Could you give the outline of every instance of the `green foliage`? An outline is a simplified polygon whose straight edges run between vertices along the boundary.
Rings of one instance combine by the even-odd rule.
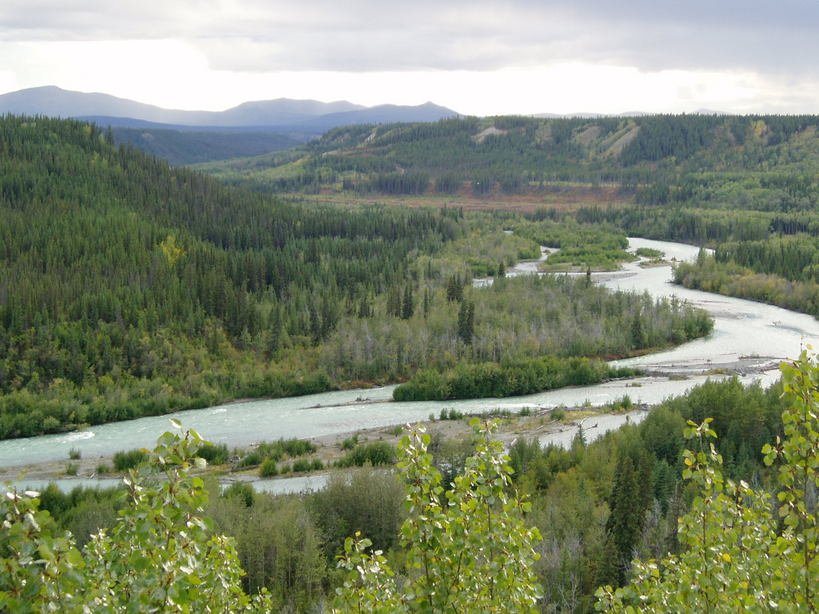
[[[533,118],[523,117],[457,118],[434,123],[394,124],[336,128],[291,155],[268,156],[209,165],[208,170],[224,180],[273,191],[381,191],[388,194],[419,194],[433,187],[439,194],[459,193],[479,197],[538,192],[549,196],[583,182],[593,196],[601,183],[614,183],[627,198],[635,194],[639,202],[654,205],[684,201],[746,201],[761,206],[804,207],[818,189],[809,171],[816,169],[816,116],[746,116],[656,115],[631,118]],[[762,175],[748,182],[749,170]]]
[[[115,453],[113,459],[114,470],[120,472],[135,468],[141,463],[147,460],[148,456],[148,452],[143,449],[136,449],[128,451],[123,451]]]
[[[347,472],[332,472],[325,488],[307,496],[306,504],[323,538],[323,549],[327,562],[334,562],[343,551],[345,539],[359,531],[366,531],[376,548],[386,551],[394,548],[398,542],[398,531],[406,515],[403,504],[406,495],[399,479],[393,471],[365,467]]]
[[[219,465],[227,463],[229,455],[229,452],[226,444],[215,445],[211,443],[206,443],[201,446],[197,452],[197,455],[207,461],[211,465]]]
[[[277,466],[277,459],[271,457],[267,457],[262,463],[260,467],[259,472],[260,477],[272,477],[278,475],[279,472]]]
[[[546,265],[549,270],[559,270],[562,265],[609,270],[616,270],[622,262],[627,262],[634,259],[633,255],[625,251],[629,242],[623,233],[610,226],[591,224],[578,224],[571,218],[564,218],[560,223],[549,220],[534,222],[522,223],[516,226],[516,231],[523,236],[531,239],[542,245],[560,249],[555,253],[551,254],[546,261]]]
[[[635,255],[646,258],[653,259],[657,259],[661,258],[665,254],[662,251],[650,248],[645,247],[641,247],[635,250]]]
[[[819,270],[819,244],[815,238],[792,238],[727,244],[719,249],[715,256],[705,256],[694,263],[682,263],[675,268],[674,281],[687,287],[765,302],[807,313],[819,317],[819,285],[817,281]]]
[[[0,610],[18,612],[88,612],[167,611],[189,612],[266,611],[272,606],[265,593],[249,599],[240,588],[241,572],[233,542],[223,537],[213,536],[201,516],[207,498],[202,479],[188,475],[202,441],[196,433],[189,432],[182,436],[171,433],[164,434],[145,465],[138,470],[130,470],[125,482],[128,504],[110,531],[101,531],[80,551],[70,535],[59,531],[48,513],[39,509],[35,493],[21,494],[13,492],[0,503],[0,512],[5,522],[0,538],[0,563],[4,571],[0,576]]]
[[[137,128],[112,127],[113,138],[117,144],[126,144],[168,161],[173,166],[186,165],[218,160],[224,160],[242,157],[255,156],[298,146],[306,139],[287,134],[265,132],[239,131],[214,131],[174,130],[145,127]]]
[[[372,442],[365,444],[358,444],[343,457],[336,462],[337,466],[344,467],[348,467],[355,466],[360,467],[368,463],[372,466],[386,465],[394,463],[395,457],[395,450],[393,446],[386,442]]]
[[[352,450],[358,444],[359,440],[359,434],[354,434],[353,436],[346,438],[342,441],[341,448],[343,450]]]
[[[403,586],[399,585],[381,550],[365,553],[371,541],[358,535],[345,541],[345,557],[338,563],[347,575],[334,604],[335,612],[445,612],[458,611],[481,612],[535,612],[539,593],[532,564],[538,559],[533,545],[540,538],[536,529],[525,529],[521,515],[530,505],[506,494],[511,469],[499,443],[488,439],[491,428],[478,429],[478,439],[475,454],[467,460],[463,474],[455,478],[450,490],[444,490],[440,474],[433,468],[431,455],[427,451],[429,436],[417,431],[402,440],[400,465],[407,487],[409,515],[400,532],[402,543],[407,550],[407,568],[412,571]]]
[[[636,350],[663,346],[702,336],[711,330],[711,320],[704,312],[674,298],[654,300],[645,294],[609,291],[598,285],[567,276],[525,276],[497,278],[491,286],[470,288],[466,298],[447,300],[449,289],[462,287],[455,277],[443,274],[431,285],[431,308],[426,318],[414,317],[409,320],[379,316],[368,318],[345,317],[336,330],[322,345],[320,363],[329,377],[353,377],[361,379],[402,380],[425,370],[445,372],[463,362],[515,364],[546,355],[563,357],[594,356],[610,358],[625,356]],[[632,332],[637,317],[643,334],[636,344]],[[468,336],[471,322],[474,327],[470,345],[463,342]],[[469,318],[469,304],[474,304],[473,315]],[[436,388],[438,381],[431,380],[429,385]]]
[[[317,448],[311,441],[294,438],[286,439],[280,439],[274,442],[263,442],[248,450],[237,451],[239,458],[239,466],[246,467],[260,465],[267,465],[266,471],[272,471],[278,461],[288,457],[293,458],[314,453]],[[276,475],[274,472],[268,475]]]
[[[315,612],[325,599],[325,586],[330,580],[322,548],[322,539],[303,501],[296,497],[274,497],[259,493],[254,495],[250,506],[243,496],[213,497],[206,509],[207,516],[213,519],[215,531],[231,536],[242,568],[246,572],[240,580],[246,594],[269,593],[270,609],[255,608],[255,612]]]
[[[210,405],[232,398],[304,394],[326,390],[334,385],[316,364],[315,346],[331,335],[343,315],[392,285],[404,283],[416,249],[430,254],[460,233],[458,221],[436,212],[365,206],[346,210],[294,205],[227,188],[191,170],[174,169],[133,149],[113,147],[97,129],[77,121],[10,117],[0,118],[0,288],[15,288],[15,292],[0,292],[0,437],[20,437]]]
[[[716,437],[710,417],[686,430],[686,437],[699,439],[699,451],[685,451],[683,477],[695,484],[699,492],[690,509],[680,520],[679,539],[684,548],[682,553],[659,561],[635,562],[631,584],[615,591],[609,586],[598,590],[598,610],[617,612],[635,612],[639,609],[681,612],[725,612],[750,611],[815,612],[819,606],[816,584],[819,577],[819,559],[817,555],[817,529],[814,493],[819,485],[819,413],[819,366],[804,352],[796,362],[782,365],[784,395],[788,404],[782,416],[785,438],[764,446],[765,463],[771,465],[779,459],[777,506],[773,507],[770,494],[750,487],[745,481],[735,482],[724,477],[722,469],[723,459],[709,439]]]
[[[441,408],[439,415],[439,420],[460,420],[464,418],[464,413],[459,411],[452,408]]]
[[[246,482],[238,481],[232,483],[222,491],[222,496],[229,499],[232,498],[239,500],[247,507],[251,507],[255,501],[255,491],[252,485]]]
[[[619,369],[611,367],[602,361],[591,361],[585,358],[559,358],[546,356],[507,364],[459,362],[455,368],[442,373],[430,370],[422,371],[409,381],[398,386],[393,393],[393,398],[398,401],[434,400],[517,396],[567,386],[592,384],[611,378],[637,375],[637,371],[632,369]]]

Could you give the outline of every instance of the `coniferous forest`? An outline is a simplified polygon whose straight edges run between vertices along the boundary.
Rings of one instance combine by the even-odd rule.
[[[39,118],[6,117],[1,123],[0,246],[0,437],[18,437],[214,404],[227,399],[304,394],[360,383],[403,380],[423,368],[446,369],[460,364],[529,359],[539,356],[618,356],[707,334],[711,327],[706,317],[684,305],[666,305],[632,295],[611,295],[587,284],[531,280],[505,280],[490,288],[472,288],[471,276],[492,274],[524,257],[537,256],[539,241],[561,244],[550,221],[522,221],[517,236],[500,231],[512,222],[502,216],[473,216],[456,209],[405,209],[375,206],[339,208],[277,199],[265,195],[227,188],[197,172],[172,167],[129,147],[114,147],[110,136],[85,123]],[[600,230],[616,251],[626,240],[614,230]],[[553,296],[545,313],[541,302],[544,291]],[[506,308],[512,294],[519,299],[513,313]],[[563,242],[568,247],[577,230],[567,230]]]

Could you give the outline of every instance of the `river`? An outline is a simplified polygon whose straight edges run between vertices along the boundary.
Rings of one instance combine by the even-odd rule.
[[[241,446],[260,441],[294,437],[307,438],[419,421],[447,406],[468,413],[501,409],[518,410],[524,407],[574,406],[588,403],[597,407],[627,394],[635,402],[653,404],[684,392],[706,379],[706,369],[732,369],[747,383],[759,378],[767,385],[778,378],[777,364],[782,360],[796,357],[804,344],[819,341],[819,323],[813,317],[759,303],[687,289],[672,284],[670,267],[643,268],[632,262],[616,273],[593,274],[595,279],[608,287],[648,292],[654,296],[677,296],[707,310],[715,318],[715,330],[708,338],[692,341],[667,351],[619,361],[614,364],[641,367],[651,374],[637,379],[550,391],[521,397],[438,402],[391,402],[393,386],[324,393],[300,397],[232,403],[198,410],[178,412],[173,417],[215,443]],[[115,451],[153,446],[158,436],[170,427],[168,415],[89,427],[81,431],[23,439],[0,441],[0,467],[67,459],[70,448],[78,449],[84,459],[112,455]],[[668,259],[687,262],[696,258],[698,248],[687,245],[631,238],[630,249],[646,247],[662,250]],[[512,272],[533,271],[532,264],[523,263]]]

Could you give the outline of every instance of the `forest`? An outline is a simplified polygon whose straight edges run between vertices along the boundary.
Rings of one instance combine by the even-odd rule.
[[[200,168],[226,182],[263,191],[300,194],[314,199],[346,201],[345,195],[415,198],[426,204],[452,200],[474,207],[518,208],[543,203],[538,217],[564,223],[567,217],[584,224],[606,224],[633,236],[684,242],[717,248],[716,260],[679,268],[675,281],[687,286],[768,302],[816,315],[816,281],[810,277],[816,254],[812,238],[819,234],[816,204],[819,199],[819,116],[657,115],[631,118],[582,118],[548,119],[510,117],[446,119],[434,124],[401,124],[337,128],[285,156],[264,156],[205,165]],[[597,250],[598,241],[585,243],[586,250]],[[572,258],[571,250],[553,259]],[[601,261],[604,267],[616,266],[616,261]],[[588,262],[594,255],[581,254]]]
[[[656,115],[624,118],[615,117],[546,119],[519,117],[453,118],[432,123],[365,125],[336,128],[284,156],[276,154],[205,164],[198,167],[226,182],[274,192],[346,191],[355,193],[468,195],[483,197],[548,192],[585,184],[598,187],[612,185],[620,192],[617,201],[656,205],[672,203],[732,203],[747,209],[792,211],[808,207],[818,192],[814,172],[817,165],[818,116]]]
[[[561,248],[565,263],[584,269],[610,268],[626,258],[624,234],[608,225],[555,224],[552,220],[467,213],[459,209],[407,209],[373,205],[342,207],[294,202],[223,186],[196,171],[178,169],[138,151],[111,143],[110,136],[82,122],[8,117],[0,122],[0,367],[0,437],[19,437],[209,405],[236,398],[290,396],[344,387],[406,380],[420,370],[531,359],[546,354],[558,357],[614,357],[680,342],[710,332],[708,318],[684,305],[656,304],[642,296],[609,293],[579,281],[503,279],[504,271],[520,259],[538,257],[541,243]],[[490,275],[498,280],[492,287],[472,287],[471,278]]]

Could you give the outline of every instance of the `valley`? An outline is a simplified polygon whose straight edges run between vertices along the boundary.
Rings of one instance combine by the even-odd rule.
[[[542,612],[592,612],[601,585],[625,586],[639,567],[630,560],[689,555],[676,527],[702,511],[688,463],[773,494],[780,482],[762,447],[790,436],[795,372],[815,373],[810,355],[785,368],[819,337],[817,320],[819,119],[814,116],[654,116],[627,118],[451,118],[433,122],[339,126],[293,149],[182,169],[116,141],[113,133],[79,121],[7,116],[0,121],[0,461],[3,479],[17,480],[21,469],[41,492],[39,505],[56,519],[48,531],[70,530],[82,545],[101,527],[112,527],[156,501],[161,514],[185,514],[186,500],[236,542],[236,560],[248,573],[235,584],[261,600],[264,586],[281,610],[319,611],[343,580],[334,568],[346,538],[362,530],[406,578],[413,576],[398,529],[408,517],[396,476],[409,467],[449,492],[468,473],[483,441],[467,423],[471,415],[498,418],[496,438],[508,453],[497,496],[524,496],[529,502],[513,518],[539,530],[538,560],[527,567],[542,587]],[[427,428],[429,454],[390,470],[407,453],[402,424]],[[711,460],[690,456],[685,424],[701,438],[718,435]],[[212,444],[168,433],[171,418],[202,433]],[[185,455],[206,457],[212,468],[185,478]],[[124,476],[139,501],[125,508],[123,490],[101,489]],[[139,462],[159,439],[152,465]]]

